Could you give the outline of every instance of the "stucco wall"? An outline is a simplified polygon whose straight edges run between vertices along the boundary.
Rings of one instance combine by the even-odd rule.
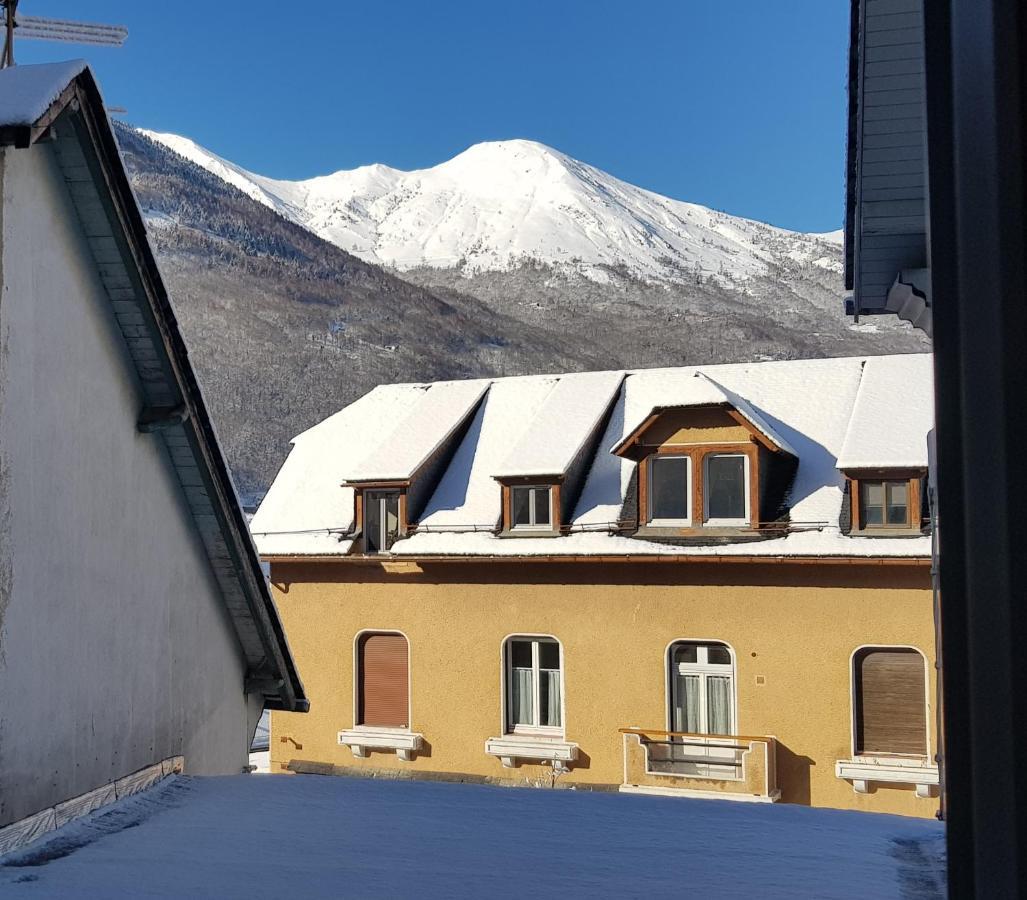
[[[934,799],[916,799],[912,787],[877,787],[864,796],[835,776],[834,762],[851,757],[850,656],[855,648],[868,643],[915,645],[929,660],[931,698],[934,690],[932,609],[928,569],[869,565],[672,564],[660,565],[489,562],[425,564],[421,574],[387,574],[379,565],[274,563],[271,571],[278,605],[312,704],[307,716],[272,713],[272,772],[297,759],[344,767],[472,774],[525,782],[542,774],[537,765],[508,770],[484,752],[485,739],[502,734],[501,647],[505,637],[516,633],[553,635],[564,645],[566,739],[580,743],[582,758],[562,783],[621,784],[623,765],[621,726],[667,729],[666,648],[677,639],[710,639],[727,642],[735,652],[739,734],[778,737],[778,781],[784,801],[930,817],[938,807]],[[401,630],[410,640],[412,728],[423,733],[430,750],[408,763],[380,751],[361,761],[336,743],[338,730],[353,727],[353,640],[361,629]],[[933,733],[933,708],[927,714]]]
[[[0,577],[0,719],[0,826],[164,758],[182,754],[188,773],[237,773],[247,760],[247,741],[256,717],[243,692],[243,663],[238,643],[159,437],[135,431],[141,395],[49,147],[39,144],[30,150],[4,150],[0,316],[0,525],[3,529],[0,554],[9,578]]]

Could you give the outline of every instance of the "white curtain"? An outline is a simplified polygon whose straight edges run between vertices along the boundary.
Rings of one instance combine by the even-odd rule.
[[[543,711],[541,724],[546,726],[559,727],[561,723],[561,686],[560,671],[542,670],[541,674],[543,693],[540,697]]]
[[[679,732],[696,733],[700,731],[699,711],[700,695],[700,677],[696,675],[679,675],[675,679],[675,699],[673,713],[673,730]]]
[[[533,674],[531,669],[514,668],[512,675],[513,679],[512,688],[512,724],[533,725],[532,707],[533,691]]]
[[[726,735],[731,733],[731,678],[724,676],[707,676],[707,703],[708,733]]]

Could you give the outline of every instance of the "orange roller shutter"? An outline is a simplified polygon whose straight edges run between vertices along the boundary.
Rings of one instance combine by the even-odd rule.
[[[360,644],[360,724],[373,726],[408,727],[409,696],[408,691],[408,647],[406,638],[397,634],[372,634],[362,637]]]

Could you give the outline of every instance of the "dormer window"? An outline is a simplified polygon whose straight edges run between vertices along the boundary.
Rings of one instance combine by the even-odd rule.
[[[704,519],[707,526],[732,526],[747,525],[749,521],[749,458],[747,454],[737,453],[714,453],[705,455],[704,490]]]
[[[787,519],[783,504],[799,461],[796,453],[748,402],[705,379],[691,378],[684,387],[703,396],[703,403],[653,408],[610,452],[637,463],[637,536],[645,539],[700,541],[756,538],[756,531]],[[630,491],[623,518],[630,523]]]
[[[511,528],[519,530],[552,530],[552,485],[520,485],[510,487],[511,499]]]
[[[363,495],[363,515],[364,547],[365,553],[374,554],[389,552],[401,533],[401,492],[397,490],[364,490]]]
[[[655,455],[651,458],[649,466],[649,524],[656,526],[667,525],[688,525],[691,521],[692,492],[691,477],[691,458],[687,455]]]
[[[889,528],[909,526],[909,481],[865,480],[859,483],[860,494],[861,528]]]
[[[901,536],[905,534],[919,534],[922,522],[921,504],[922,500],[921,480],[923,472],[888,470],[852,470],[848,472],[851,513],[851,533],[867,536]]]

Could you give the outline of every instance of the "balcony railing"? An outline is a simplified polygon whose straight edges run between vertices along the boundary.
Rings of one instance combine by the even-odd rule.
[[[637,728],[622,728],[624,755],[624,781],[621,791],[693,796],[774,803],[781,795],[776,783],[776,740],[766,736],[707,735]]]

